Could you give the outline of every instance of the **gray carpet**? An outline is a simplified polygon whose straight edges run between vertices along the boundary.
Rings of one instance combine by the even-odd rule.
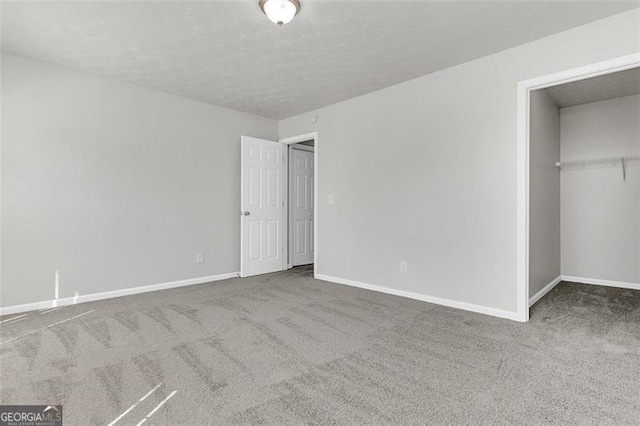
[[[638,424],[640,420],[640,292],[562,282],[533,308],[531,322],[524,324],[315,280],[309,267],[248,279],[236,279],[72,306],[50,311],[33,312],[9,322],[14,315],[1,317],[0,358],[1,404],[64,404],[65,425],[116,424],[191,424],[556,424]]]

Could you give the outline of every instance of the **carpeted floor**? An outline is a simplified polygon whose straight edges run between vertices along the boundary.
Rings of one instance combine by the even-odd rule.
[[[531,322],[523,324],[335,284],[313,280],[310,267],[248,279],[236,279],[78,305],[0,318],[0,403],[5,404],[64,404],[65,425],[116,424],[230,424],[536,424],[638,424],[640,420],[640,292],[562,282],[533,308]]]

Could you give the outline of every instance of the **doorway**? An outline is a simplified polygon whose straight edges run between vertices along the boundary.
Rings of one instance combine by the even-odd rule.
[[[302,142],[288,145],[288,257],[288,268],[314,264],[314,248],[313,244],[314,236],[314,170],[314,140]]]
[[[283,236],[286,241],[287,269],[294,267],[314,264],[314,277],[317,270],[317,183],[318,163],[317,159],[318,151],[318,132],[314,132],[279,140],[286,148],[285,163],[288,167],[285,181],[287,226],[284,230]]]
[[[531,177],[535,175],[536,170],[532,170],[532,165],[536,158],[532,158],[531,143],[531,101],[542,90],[580,82],[640,67],[640,58],[637,54],[626,56],[522,82],[518,83],[518,109],[517,182],[518,187],[517,198],[517,319],[524,322],[529,320],[529,306],[557,284],[564,279],[562,273],[539,291],[534,287],[535,296],[531,298],[531,253],[533,248],[530,230],[533,213],[539,219],[533,218],[535,222],[539,223],[540,211],[532,211],[532,197],[540,198],[539,187],[531,188]],[[557,164],[546,164],[547,168],[553,168],[555,173],[566,164],[558,160]],[[622,163],[622,174],[625,166],[624,159],[614,158]],[[601,279],[598,284],[605,285],[613,285]],[[593,157],[600,157],[593,152]],[[545,134],[542,139],[549,138]],[[613,160],[611,157],[604,160]]]
[[[245,136],[241,137],[241,247],[240,276],[245,277],[286,270],[295,266],[313,265],[315,277],[317,262],[317,209],[318,133],[314,132],[280,140],[276,142]]]

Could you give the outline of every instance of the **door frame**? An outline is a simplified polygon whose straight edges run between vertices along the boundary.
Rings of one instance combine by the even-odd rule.
[[[291,269],[293,266],[294,249],[293,251],[294,237],[294,232],[293,213],[294,209],[292,204],[294,197],[294,185],[292,173],[294,166],[291,156],[295,150],[309,152],[313,153],[315,159],[315,151],[313,146],[300,145],[299,143],[286,145],[285,147],[288,157],[287,157],[288,183],[287,188],[288,192],[287,197],[288,204],[286,213],[289,221],[288,226],[288,242],[287,240],[288,246],[287,254],[288,256],[287,269]],[[314,169],[314,182],[315,180],[315,167]],[[315,205],[315,199],[314,201],[314,207]]]
[[[298,143],[313,140],[314,144],[314,214],[313,239],[314,261],[314,278],[318,270],[318,221],[319,217],[318,212],[318,154],[319,150],[318,141],[318,131],[285,138],[278,140],[287,148],[284,149],[285,177],[283,180],[283,198],[284,202],[283,223],[287,226],[283,226],[283,231],[282,239],[284,247],[284,252],[288,255],[283,260],[283,271],[292,267],[292,260],[290,256],[289,231],[289,162],[289,146]]]
[[[640,67],[640,52],[571,69],[518,82],[517,93],[517,203],[517,210],[516,285],[517,304],[516,319],[526,323],[529,319],[529,258],[530,182],[530,95],[532,91],[639,67]]]

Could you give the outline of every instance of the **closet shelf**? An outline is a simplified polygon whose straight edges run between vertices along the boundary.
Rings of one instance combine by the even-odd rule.
[[[626,163],[640,160],[640,155],[632,155],[628,156],[624,156],[596,159],[582,160],[576,161],[556,162],[556,166],[560,168],[567,167],[584,166],[597,164],[616,163],[620,163],[622,168],[622,172],[623,180],[626,180]]]

